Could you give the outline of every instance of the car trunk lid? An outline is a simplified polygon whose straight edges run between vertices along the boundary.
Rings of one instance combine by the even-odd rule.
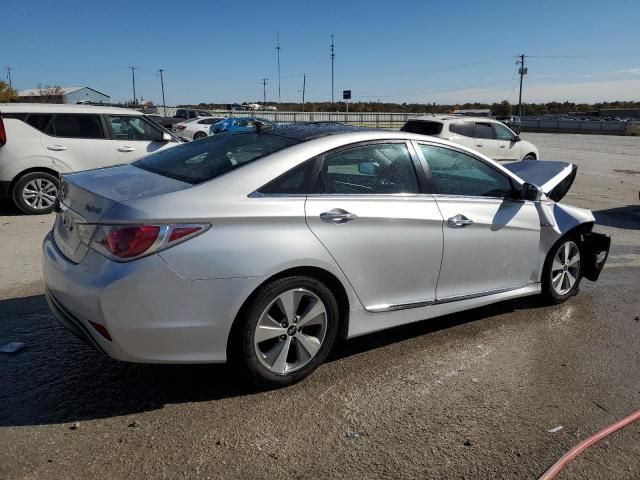
[[[180,190],[190,187],[190,184],[149,172],[130,165],[119,166],[64,175],[62,177],[57,208],[57,214],[53,229],[54,239],[60,251],[72,262],[79,263],[87,253],[90,239],[99,221],[111,207],[121,202],[137,198],[149,197]]]
[[[523,161],[504,164],[503,166],[510,171],[526,182],[536,185],[550,198],[555,201],[560,201],[566,194],[574,182],[577,171],[577,166],[568,162],[540,160],[523,160]]]

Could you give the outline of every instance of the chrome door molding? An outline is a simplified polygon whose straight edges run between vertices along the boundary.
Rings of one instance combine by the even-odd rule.
[[[382,313],[395,311],[409,309],[424,307],[429,306],[434,304],[434,300],[430,300],[426,301],[421,301],[413,302],[402,304],[383,304],[368,306],[364,309],[372,313]]]
[[[439,298],[435,300],[434,305],[454,302],[476,298],[486,296],[512,291],[524,288],[529,286],[534,283],[532,282],[526,284],[510,287],[485,291],[475,293]]]

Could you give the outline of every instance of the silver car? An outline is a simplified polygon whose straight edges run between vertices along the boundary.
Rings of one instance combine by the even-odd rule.
[[[123,361],[157,363],[235,362],[256,383],[272,386],[289,384],[308,376],[327,356],[337,338],[347,338],[518,297],[538,295],[547,302],[559,303],[576,294],[582,277],[596,281],[608,254],[610,238],[591,232],[595,219],[590,211],[557,203],[574,181],[576,166],[562,162],[526,161],[503,166],[471,150],[441,139],[408,133],[361,129],[334,124],[302,124],[264,128],[248,133],[225,133],[156,153],[131,164],[63,176],[55,225],[44,241],[43,271],[50,307],[61,322],[100,351]]]

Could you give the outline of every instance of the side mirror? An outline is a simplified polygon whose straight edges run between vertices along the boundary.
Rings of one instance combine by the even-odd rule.
[[[521,140],[520,136],[519,135],[515,135],[513,142],[515,143],[516,142],[520,142]]]
[[[377,172],[378,167],[379,167],[377,163],[373,162],[362,162],[358,164],[358,169],[359,173],[363,175],[367,175],[371,176],[376,174]]]
[[[524,200],[536,201],[540,200],[542,196],[542,192],[536,185],[526,182],[522,185],[520,197]]]
[[[172,136],[168,133],[167,132],[163,132],[162,139],[163,142],[169,142],[173,140]]]

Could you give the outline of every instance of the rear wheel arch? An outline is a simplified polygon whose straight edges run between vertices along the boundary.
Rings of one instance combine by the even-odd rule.
[[[10,184],[9,191],[13,197],[13,189],[16,183],[23,177],[28,174],[38,172],[42,172],[47,173],[56,177],[59,179],[60,177],[60,172],[50,168],[46,167],[33,167],[22,171],[14,177]]]
[[[524,159],[528,159],[537,160],[537,155],[533,152],[529,152],[523,157],[523,161]]]
[[[322,268],[309,266],[307,267],[296,267],[285,270],[271,276],[256,287],[243,303],[235,317],[227,340],[227,358],[233,358],[229,351],[230,346],[234,344],[234,340],[240,329],[241,321],[246,310],[257,293],[266,285],[276,280],[287,277],[298,276],[303,276],[312,278],[325,284],[335,297],[338,305],[339,315],[339,322],[338,339],[345,339],[348,333],[349,319],[349,300],[347,292],[342,283],[334,274]]]

